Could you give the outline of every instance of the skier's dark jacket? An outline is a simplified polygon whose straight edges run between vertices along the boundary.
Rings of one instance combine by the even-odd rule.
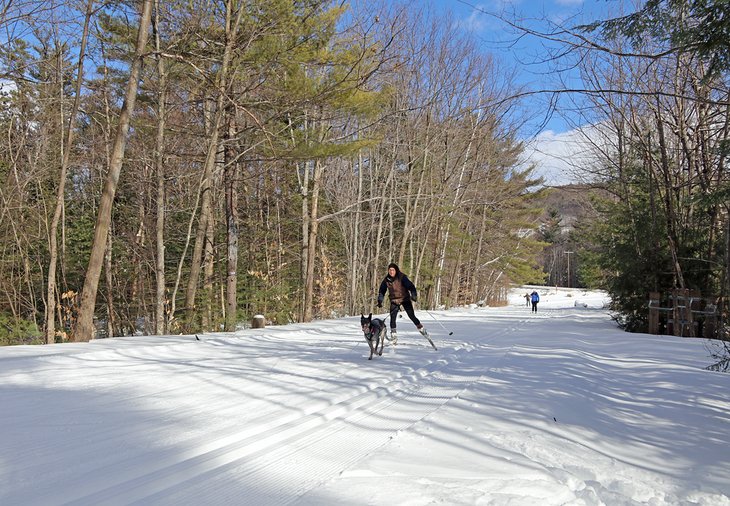
[[[388,269],[392,267],[396,270],[395,276],[386,275],[380,286],[378,298],[378,303],[382,304],[386,290],[388,290],[391,304],[401,305],[406,300],[411,300],[415,302],[417,299],[417,293],[415,285],[409,279],[405,274],[401,272],[395,263],[390,263]]]

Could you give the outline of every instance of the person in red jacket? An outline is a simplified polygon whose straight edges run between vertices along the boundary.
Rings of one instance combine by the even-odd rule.
[[[385,292],[388,291],[390,303],[390,318],[391,340],[397,342],[396,323],[396,319],[401,306],[408,316],[423,336],[428,336],[428,333],[415,314],[413,306],[413,302],[417,302],[417,291],[415,286],[404,273],[401,272],[397,264],[393,263],[388,265],[388,273],[381,283],[378,295],[378,307],[382,309]]]

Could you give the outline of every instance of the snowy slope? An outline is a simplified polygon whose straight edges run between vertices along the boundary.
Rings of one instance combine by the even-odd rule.
[[[509,307],[417,312],[440,350],[434,351],[406,318],[399,319],[399,344],[370,362],[357,317],[216,335],[126,338],[75,344],[0,349],[0,505],[115,504],[221,505],[226,504],[491,504],[588,505],[681,504],[730,505],[730,375],[703,370],[710,362],[704,340],[630,334],[617,330],[604,310],[601,294],[543,288],[538,314],[531,314],[517,292]]]

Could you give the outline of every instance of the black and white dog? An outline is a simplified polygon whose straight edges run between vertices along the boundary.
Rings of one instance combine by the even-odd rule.
[[[364,336],[370,348],[370,355],[368,359],[371,360],[375,352],[381,357],[382,355],[385,338],[387,336],[387,332],[384,319],[372,318],[372,313],[367,317],[361,314],[361,325]],[[379,343],[380,345],[380,351],[377,350]]]

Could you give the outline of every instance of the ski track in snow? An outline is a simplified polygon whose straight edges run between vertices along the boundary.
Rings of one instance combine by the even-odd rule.
[[[71,436],[62,447],[44,448],[42,442],[28,446],[24,439],[11,449],[20,461],[31,462],[34,454],[43,456],[44,463],[16,470],[19,475],[31,476],[44,467],[52,472],[74,462],[73,481],[58,484],[46,493],[36,497],[32,481],[16,495],[6,498],[10,503],[37,504],[199,504],[215,496],[215,503],[247,503],[276,504],[290,502],[369,454],[432,413],[482,375],[474,371],[458,377],[438,373],[459,363],[475,347],[462,345],[434,353],[425,339],[402,332],[400,344],[369,363],[378,367],[379,375],[371,375],[355,389],[349,381],[344,391],[307,399],[300,404],[270,408],[277,389],[266,390],[266,381],[252,385],[257,392],[252,405],[245,390],[239,393],[246,398],[248,417],[241,419],[238,404],[241,398],[226,390],[206,399],[205,411],[224,421],[204,431],[182,431],[167,449],[152,448],[153,457],[135,452],[110,453],[107,458],[98,459],[98,446],[123,448],[139,429],[135,426],[95,426],[83,405],[70,408],[62,404],[45,412],[52,431],[54,425],[75,427],[83,434],[83,441]],[[107,350],[93,344],[71,354],[44,354],[33,374],[54,376],[65,368],[89,367],[89,383],[84,386],[91,390],[95,411],[117,410],[121,405],[151,427],[146,431],[149,441],[159,441],[169,433],[169,427],[156,423],[189,418],[180,405],[173,401],[184,397],[186,391],[196,386],[190,380],[147,393],[124,392],[122,397],[113,383],[113,376],[154,374],[156,367],[177,369],[215,367],[246,375],[277,375],[285,381],[296,382],[287,371],[302,368],[294,364],[321,349],[360,355],[365,343],[354,340],[282,343],[280,339],[261,336],[238,338],[205,336],[202,342],[184,340],[177,342]],[[407,351],[416,350],[423,359],[423,366],[390,369],[387,360]],[[278,356],[272,368],[268,362],[228,365],[224,362],[244,359],[255,348],[254,356]],[[186,352],[194,349],[196,358],[199,346],[211,347],[210,365],[195,363]],[[113,365],[121,356],[134,365],[121,372]],[[377,428],[377,436],[360,437],[364,428]],[[52,388],[79,387],[56,382]],[[4,360],[22,362],[27,356]],[[358,363],[354,375],[367,365]],[[337,375],[326,380],[337,385]],[[101,392],[92,386],[103,385]]]
[[[730,504],[726,496],[710,490],[675,491],[671,484],[663,484],[664,493],[653,490],[657,476],[607,441],[596,443],[570,419],[572,398],[560,409],[560,392],[551,398],[553,412],[540,405],[539,392],[535,394],[533,418],[498,397],[520,372],[522,361],[560,358],[564,361],[545,370],[546,390],[553,374],[571,374],[564,365],[578,360],[586,370],[609,375],[614,368],[655,368],[651,359],[639,356],[605,356],[590,339],[590,325],[605,329],[605,312],[586,313],[583,321],[589,330],[577,334],[575,348],[544,348],[536,334],[563,318],[582,319],[569,310],[544,310],[535,316],[514,308],[491,309],[465,324],[451,337],[429,325],[437,350],[404,322],[399,328],[399,344],[368,361],[368,351],[355,318],[226,334],[156,338],[126,338],[59,347],[19,348],[0,355],[0,401],[20,407],[17,414],[0,413],[0,425],[11,427],[0,436],[0,478],[13,482],[13,487],[0,486],[0,505],[75,505],[309,504],[334,503],[343,479],[355,490],[363,489],[362,504],[423,504],[428,492],[456,504],[528,504],[552,498],[550,504],[669,504],[690,501],[699,504]],[[464,443],[452,439],[451,428],[483,409],[492,426],[462,428],[473,435],[475,461],[495,461],[506,473],[479,471],[480,467],[442,455],[439,474],[417,476],[398,474],[397,456],[427,436],[447,447]],[[642,399],[625,399],[618,385],[583,385],[579,377],[575,386],[587,396],[601,396],[613,406],[641,407]],[[726,417],[717,407],[728,400],[718,397],[700,406],[707,412]],[[452,325],[470,311],[466,310],[442,317]],[[496,399],[491,406],[480,403],[486,389]],[[507,420],[517,426],[505,431],[499,420]],[[668,481],[680,471],[667,468]],[[526,473],[510,478],[508,469]],[[646,418],[635,421],[639,431]],[[39,416],[33,405],[44,406]],[[484,489],[494,491],[485,499]]]

